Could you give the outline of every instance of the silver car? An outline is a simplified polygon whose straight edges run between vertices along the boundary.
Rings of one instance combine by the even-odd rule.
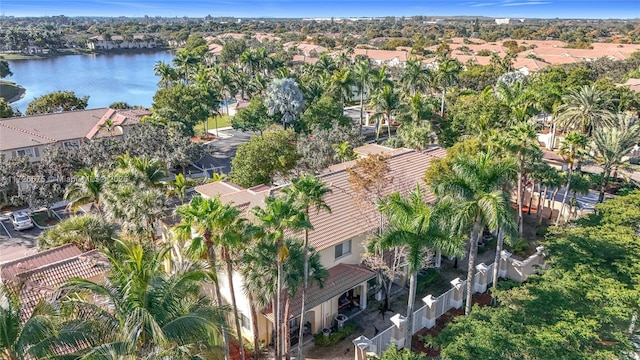
[[[28,229],[33,227],[34,225],[33,221],[27,214],[23,213],[13,213],[10,215],[10,219],[12,223],[14,230],[18,231]]]

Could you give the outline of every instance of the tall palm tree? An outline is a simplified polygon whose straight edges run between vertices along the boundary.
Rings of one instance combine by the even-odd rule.
[[[223,97],[223,102],[225,105],[225,109],[226,115],[229,115],[229,101],[235,96],[237,91],[234,80],[231,73],[225,67],[217,66],[212,69],[211,77],[214,85],[219,92]]]
[[[408,115],[415,126],[419,126],[423,120],[427,119],[428,117],[432,115],[434,111],[433,106],[429,101],[429,99],[421,93],[418,92],[413,95],[410,95],[405,98],[405,102],[404,106]]]
[[[360,61],[355,65],[353,73],[355,83],[358,89],[359,94],[360,98],[360,115],[359,128],[362,132],[362,128],[364,116],[364,103],[365,93],[371,88],[372,82],[372,69],[369,61]]]
[[[141,174],[147,183],[152,186],[160,186],[162,181],[167,175],[166,164],[162,161],[151,158],[147,156],[131,156],[127,153],[116,157],[115,162],[119,170],[129,171],[130,170]]]
[[[332,93],[341,100],[342,107],[344,111],[345,104],[347,100],[351,100],[352,94],[352,86],[354,82],[351,71],[347,68],[343,68],[334,71],[330,79],[330,83],[329,88]]]
[[[560,148],[560,153],[564,158],[568,165],[566,188],[563,197],[560,210],[555,225],[557,226],[559,223],[563,213],[568,195],[572,176],[574,170],[574,166],[578,164],[583,156],[583,150],[588,144],[587,136],[577,131],[573,131],[566,136]]]
[[[73,182],[68,185],[65,191],[64,199],[69,201],[68,208],[72,209],[75,214],[80,206],[91,203],[95,205],[95,209],[102,215],[101,202],[104,190],[105,176],[97,166],[92,169],[82,169],[77,172]]]
[[[229,286],[231,294],[238,339],[242,350],[242,337],[237,308],[235,301],[235,293],[233,285],[233,271],[228,253],[230,248],[239,246],[242,242],[243,230],[246,226],[246,220],[239,217],[240,210],[229,204],[222,204],[219,198],[205,199],[199,196],[193,198],[190,203],[177,207],[175,213],[181,217],[181,223],[173,228],[178,237],[184,239],[191,239],[188,247],[191,254],[206,255],[212,272],[217,275],[216,265],[218,249],[220,249],[221,257],[226,264],[226,271],[229,278]],[[222,304],[222,297],[219,285],[216,280],[215,289],[218,304]],[[225,333],[225,350],[228,355],[228,338]],[[192,239],[193,230],[199,235]]]
[[[323,52],[320,56],[314,67],[317,73],[317,74],[321,74],[330,75],[337,69],[334,59]]]
[[[447,255],[461,255],[462,251],[458,237],[449,234],[439,209],[425,202],[421,188],[417,185],[415,189],[409,193],[407,197],[403,197],[397,192],[382,200],[378,204],[379,211],[385,215],[389,222],[388,228],[375,242],[374,246],[384,248],[407,247],[407,253],[405,260],[409,277],[409,294],[404,339],[410,339],[412,334],[412,328],[417,281],[417,275],[420,270],[428,265],[429,258],[425,253],[430,250]]]
[[[173,60],[174,67],[175,66],[181,74],[183,83],[187,83],[190,79],[191,71],[195,66],[201,62],[201,58],[196,55],[185,49],[178,52]]]
[[[171,65],[166,63],[163,61],[157,61],[154,66],[154,75],[160,77],[160,81],[158,83],[158,87],[168,88],[178,79],[178,75],[175,69]]]
[[[246,71],[251,75],[253,75],[255,71],[258,67],[259,60],[256,55],[256,52],[252,49],[246,49],[240,56],[238,60],[243,66],[245,71]]]
[[[250,305],[252,312],[255,350],[259,350],[259,336],[257,324],[257,313],[256,308],[263,309],[273,304],[276,297],[278,279],[277,272],[277,267],[273,260],[279,252],[275,243],[261,239],[244,249],[241,256],[241,271],[244,277],[244,290],[250,300]],[[298,290],[303,287],[302,269],[305,258],[302,245],[298,239],[285,238],[284,243],[290,253],[283,266],[283,286],[286,290],[284,293],[285,303],[295,296]],[[310,255],[306,259],[308,266],[308,285],[316,284],[321,288],[329,273],[321,264],[319,255],[311,246],[308,250]],[[283,318],[288,319],[282,323],[288,326],[290,316],[289,308],[285,306]],[[304,329],[304,323],[301,319],[300,326]],[[302,357],[302,353],[298,352],[298,358]],[[297,340],[301,343],[303,338],[301,337]]]
[[[386,85],[372,95],[371,104],[377,112],[371,117],[378,120],[378,127],[376,135],[376,141],[378,138],[383,122],[386,122],[388,130],[388,137],[391,138],[391,126],[392,118],[400,109],[401,104],[399,95],[397,93],[391,86]]]
[[[461,235],[471,228],[470,242],[468,259],[467,290],[465,313],[469,314],[472,307],[472,302],[475,262],[479,240],[485,227],[492,231],[497,230],[501,225],[509,222],[509,217],[513,216],[511,211],[508,194],[504,190],[517,172],[517,168],[513,161],[498,159],[492,154],[486,153],[481,153],[474,157],[461,155],[454,160],[451,173],[446,175],[436,184],[432,184],[434,192],[446,203],[452,204],[456,209],[451,218],[452,227]]]
[[[557,170],[551,166],[547,165],[544,169],[540,171],[538,175],[539,185],[542,189],[538,198],[537,212],[538,222],[539,226],[542,222],[542,208],[547,205],[542,203],[542,199],[547,197],[547,193],[549,188],[558,188],[562,185],[562,181],[560,176]],[[551,211],[553,211],[550,204]]]
[[[603,169],[602,174],[602,178],[600,183],[599,202],[603,202],[605,191],[612,169],[619,166],[623,163],[622,158],[631,152],[634,147],[640,140],[640,125],[634,117],[627,112],[622,114],[617,114],[617,120],[614,126],[597,127],[593,133],[593,143],[595,152],[594,159]]]
[[[304,211],[308,219],[311,206],[315,209],[318,214],[321,211],[331,212],[330,208],[325,202],[324,197],[333,191],[325,185],[323,181],[312,175],[305,175],[299,178],[293,179],[290,186],[286,187],[283,191],[286,195],[290,196]],[[302,341],[304,333],[304,327],[305,305],[309,274],[308,263],[309,229],[305,227],[304,232],[304,243],[303,247],[304,265],[304,283],[302,289],[302,304],[299,334],[298,351],[298,359],[304,359],[302,348]]]
[[[175,265],[172,273],[164,272],[164,264],[169,248],[158,251],[137,243],[118,242],[117,250],[107,254],[110,264],[110,271],[104,284],[82,279],[75,279],[60,288],[66,295],[61,302],[71,317],[91,326],[92,330],[87,346],[81,349],[75,354],[81,358],[103,358],[117,354],[126,358],[144,358],[153,354],[165,353],[168,358],[184,359],[205,356],[203,349],[220,345],[219,335],[224,325],[222,309],[213,305],[201,292],[201,286],[209,276],[206,268],[200,263],[186,261]]]
[[[541,152],[539,148],[535,127],[531,124],[527,123],[520,123],[511,127],[505,139],[505,146],[508,151],[515,155],[518,166],[517,183],[518,228],[519,236],[523,237],[523,212],[524,192],[525,166],[528,160],[536,157],[541,158]]]
[[[440,86],[442,90],[441,113],[441,117],[444,118],[445,99],[447,87],[454,85],[458,82],[458,74],[462,71],[462,67],[459,61],[455,59],[446,59],[439,63],[436,74],[434,78],[436,83]]]
[[[406,63],[399,80],[399,82],[406,92],[411,96],[427,91],[430,87],[431,73],[431,69],[423,68],[420,61],[416,59],[409,59]]]
[[[571,92],[563,98],[564,103],[558,109],[557,125],[564,129],[576,129],[590,136],[594,128],[611,118],[611,114],[607,109],[609,103],[604,94],[593,85],[586,85]]]
[[[252,212],[259,223],[258,225],[264,230],[264,237],[268,241],[276,244],[277,252],[276,260],[277,268],[277,288],[275,300],[275,322],[274,320],[276,339],[275,343],[276,353],[276,359],[281,359],[284,354],[285,345],[284,340],[285,335],[281,325],[284,325],[283,290],[283,264],[289,255],[289,251],[284,240],[286,231],[291,231],[296,232],[306,229],[310,230],[313,229],[306,214],[297,202],[291,197],[268,197],[265,201],[265,208],[255,207]]]

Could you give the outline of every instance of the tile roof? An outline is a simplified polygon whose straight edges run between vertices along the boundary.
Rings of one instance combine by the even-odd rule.
[[[375,277],[375,273],[359,265],[342,264],[333,267],[328,270],[329,275],[322,288],[319,287],[315,284],[309,287],[307,291],[306,309],[311,309],[329,300],[346,292],[356,286]],[[301,292],[300,291],[290,300],[290,319],[300,315],[302,304]],[[266,308],[263,314],[273,322],[273,314],[271,308]]]
[[[363,205],[351,188],[349,181],[349,176],[345,169],[356,163],[353,161],[343,164],[334,165],[331,169],[336,170],[319,176],[333,192],[326,195],[324,200],[331,209],[331,213],[323,212],[319,213],[311,212],[310,219],[315,228],[309,232],[310,244],[318,251],[329,248],[339,243],[374,230],[377,226],[377,216],[374,207]],[[423,186],[422,179],[426,170],[430,165],[432,159],[446,157],[446,150],[438,147],[422,152],[404,149],[397,153],[391,151],[392,155],[389,162],[393,179],[389,187],[383,189],[383,196],[396,191],[405,193],[415,188],[416,184]],[[282,188],[269,189],[266,185],[258,189],[242,189],[228,194],[230,183],[211,183],[196,187],[196,191],[206,197],[212,197],[220,194],[221,201],[230,202],[244,208],[251,208],[255,206],[262,206],[266,197]],[[434,201],[436,196],[425,190],[425,197],[427,201]]]
[[[146,110],[117,110],[105,108],[95,109],[10,118],[0,120],[0,151],[4,151],[49,144],[61,141],[86,138],[90,139],[97,135],[100,125],[105,122],[107,118],[111,118],[116,125],[126,125],[137,122],[145,115],[152,114]]]
[[[292,59],[292,62],[295,63],[308,63],[313,65],[313,64],[317,63],[319,59],[318,58],[310,57],[303,55],[294,55]]]
[[[356,48],[354,51],[354,55],[364,55],[374,60],[386,61],[390,61],[394,59],[397,59],[402,62],[406,62],[408,59],[408,51],[389,50],[385,50],[365,49]]]
[[[629,78],[624,84],[620,85],[623,86],[627,86],[631,91],[640,92],[640,79]]]
[[[54,296],[58,288],[72,278],[79,278],[90,279],[105,273],[109,267],[109,262],[105,255],[96,250],[83,253],[73,245],[68,244],[0,265],[0,271],[4,285],[20,289],[20,297],[22,318],[28,317],[40,300]]]

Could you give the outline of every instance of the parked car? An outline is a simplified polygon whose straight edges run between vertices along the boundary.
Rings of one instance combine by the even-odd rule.
[[[24,213],[20,212],[21,213],[13,213],[10,215],[10,219],[13,226],[14,230],[18,231],[28,229],[33,227],[34,225],[33,221],[30,216]]]

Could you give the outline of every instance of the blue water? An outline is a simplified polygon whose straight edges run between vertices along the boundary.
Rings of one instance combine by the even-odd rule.
[[[112,54],[78,55],[62,56],[44,59],[30,60],[9,60],[10,68],[14,75],[5,79],[14,82],[25,87],[26,93],[23,99],[11,104],[24,113],[28,103],[36,97],[58,90],[67,90],[74,91],[78,97],[89,95],[88,108],[94,108],[105,107],[117,101],[124,101],[132,105],[151,106],[153,96],[157,90],[158,77],[154,76],[153,66],[158,61],[164,61],[170,63],[173,58],[173,53],[166,51],[157,52]]]

